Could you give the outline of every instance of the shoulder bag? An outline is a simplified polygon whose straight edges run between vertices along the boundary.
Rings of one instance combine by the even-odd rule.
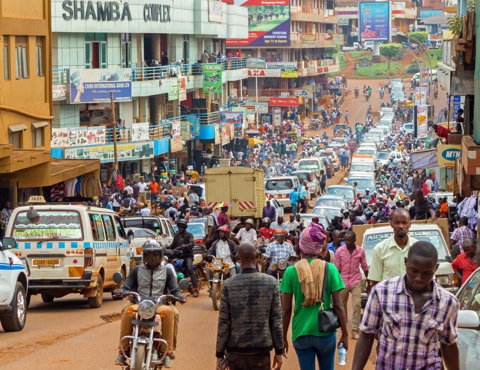
[[[328,261],[325,265],[325,269],[324,276],[322,293],[320,309],[318,313],[318,328],[319,332],[332,332],[339,328],[340,326],[337,315],[334,309],[331,308],[327,310],[323,310],[326,291],[327,290],[328,270]]]

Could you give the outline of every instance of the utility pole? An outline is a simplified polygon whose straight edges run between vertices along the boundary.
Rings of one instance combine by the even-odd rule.
[[[114,101],[114,97],[113,92],[110,92],[110,97],[111,107],[112,117],[113,125],[112,123],[113,129],[113,135],[114,155],[114,170],[118,171],[118,161],[117,142],[117,138],[116,119],[116,115]]]

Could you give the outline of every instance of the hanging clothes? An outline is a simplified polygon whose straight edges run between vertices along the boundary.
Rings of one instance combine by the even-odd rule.
[[[95,196],[101,197],[103,193],[102,190],[101,183],[99,178],[91,174],[90,175],[86,175],[83,177],[82,186],[80,194],[81,197],[86,198],[91,198]]]
[[[73,197],[77,194],[75,190],[76,190],[77,178],[75,178],[65,181],[65,196],[68,197]]]
[[[115,185],[117,189],[122,190],[123,190],[125,186],[122,178],[120,174],[117,174],[117,177]]]
[[[50,198],[52,202],[57,202],[62,201],[65,196],[65,184],[62,182],[52,186],[50,190]]]
[[[79,176],[75,179],[77,179],[77,182],[75,188],[75,195],[80,194],[81,190],[82,182],[82,178],[83,180],[82,176]]]

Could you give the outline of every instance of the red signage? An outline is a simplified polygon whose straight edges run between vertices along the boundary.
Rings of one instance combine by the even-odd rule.
[[[299,105],[298,102],[298,98],[270,98],[269,104],[270,106],[285,107],[296,107]]]
[[[328,73],[328,67],[318,67],[317,69],[317,73],[321,74],[322,73]]]

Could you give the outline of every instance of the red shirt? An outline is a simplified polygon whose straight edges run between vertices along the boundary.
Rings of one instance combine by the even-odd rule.
[[[273,236],[275,229],[271,227],[267,228],[263,227],[259,229],[259,233],[260,233],[263,239],[270,239],[270,241],[273,237]]]
[[[454,270],[462,270],[462,285],[464,284],[469,277],[476,269],[476,261],[472,264],[470,259],[471,258],[467,256],[465,252],[462,252],[458,257],[453,260],[451,265]]]
[[[375,224],[378,222],[373,218],[372,218],[366,222],[368,223],[366,224]]]

